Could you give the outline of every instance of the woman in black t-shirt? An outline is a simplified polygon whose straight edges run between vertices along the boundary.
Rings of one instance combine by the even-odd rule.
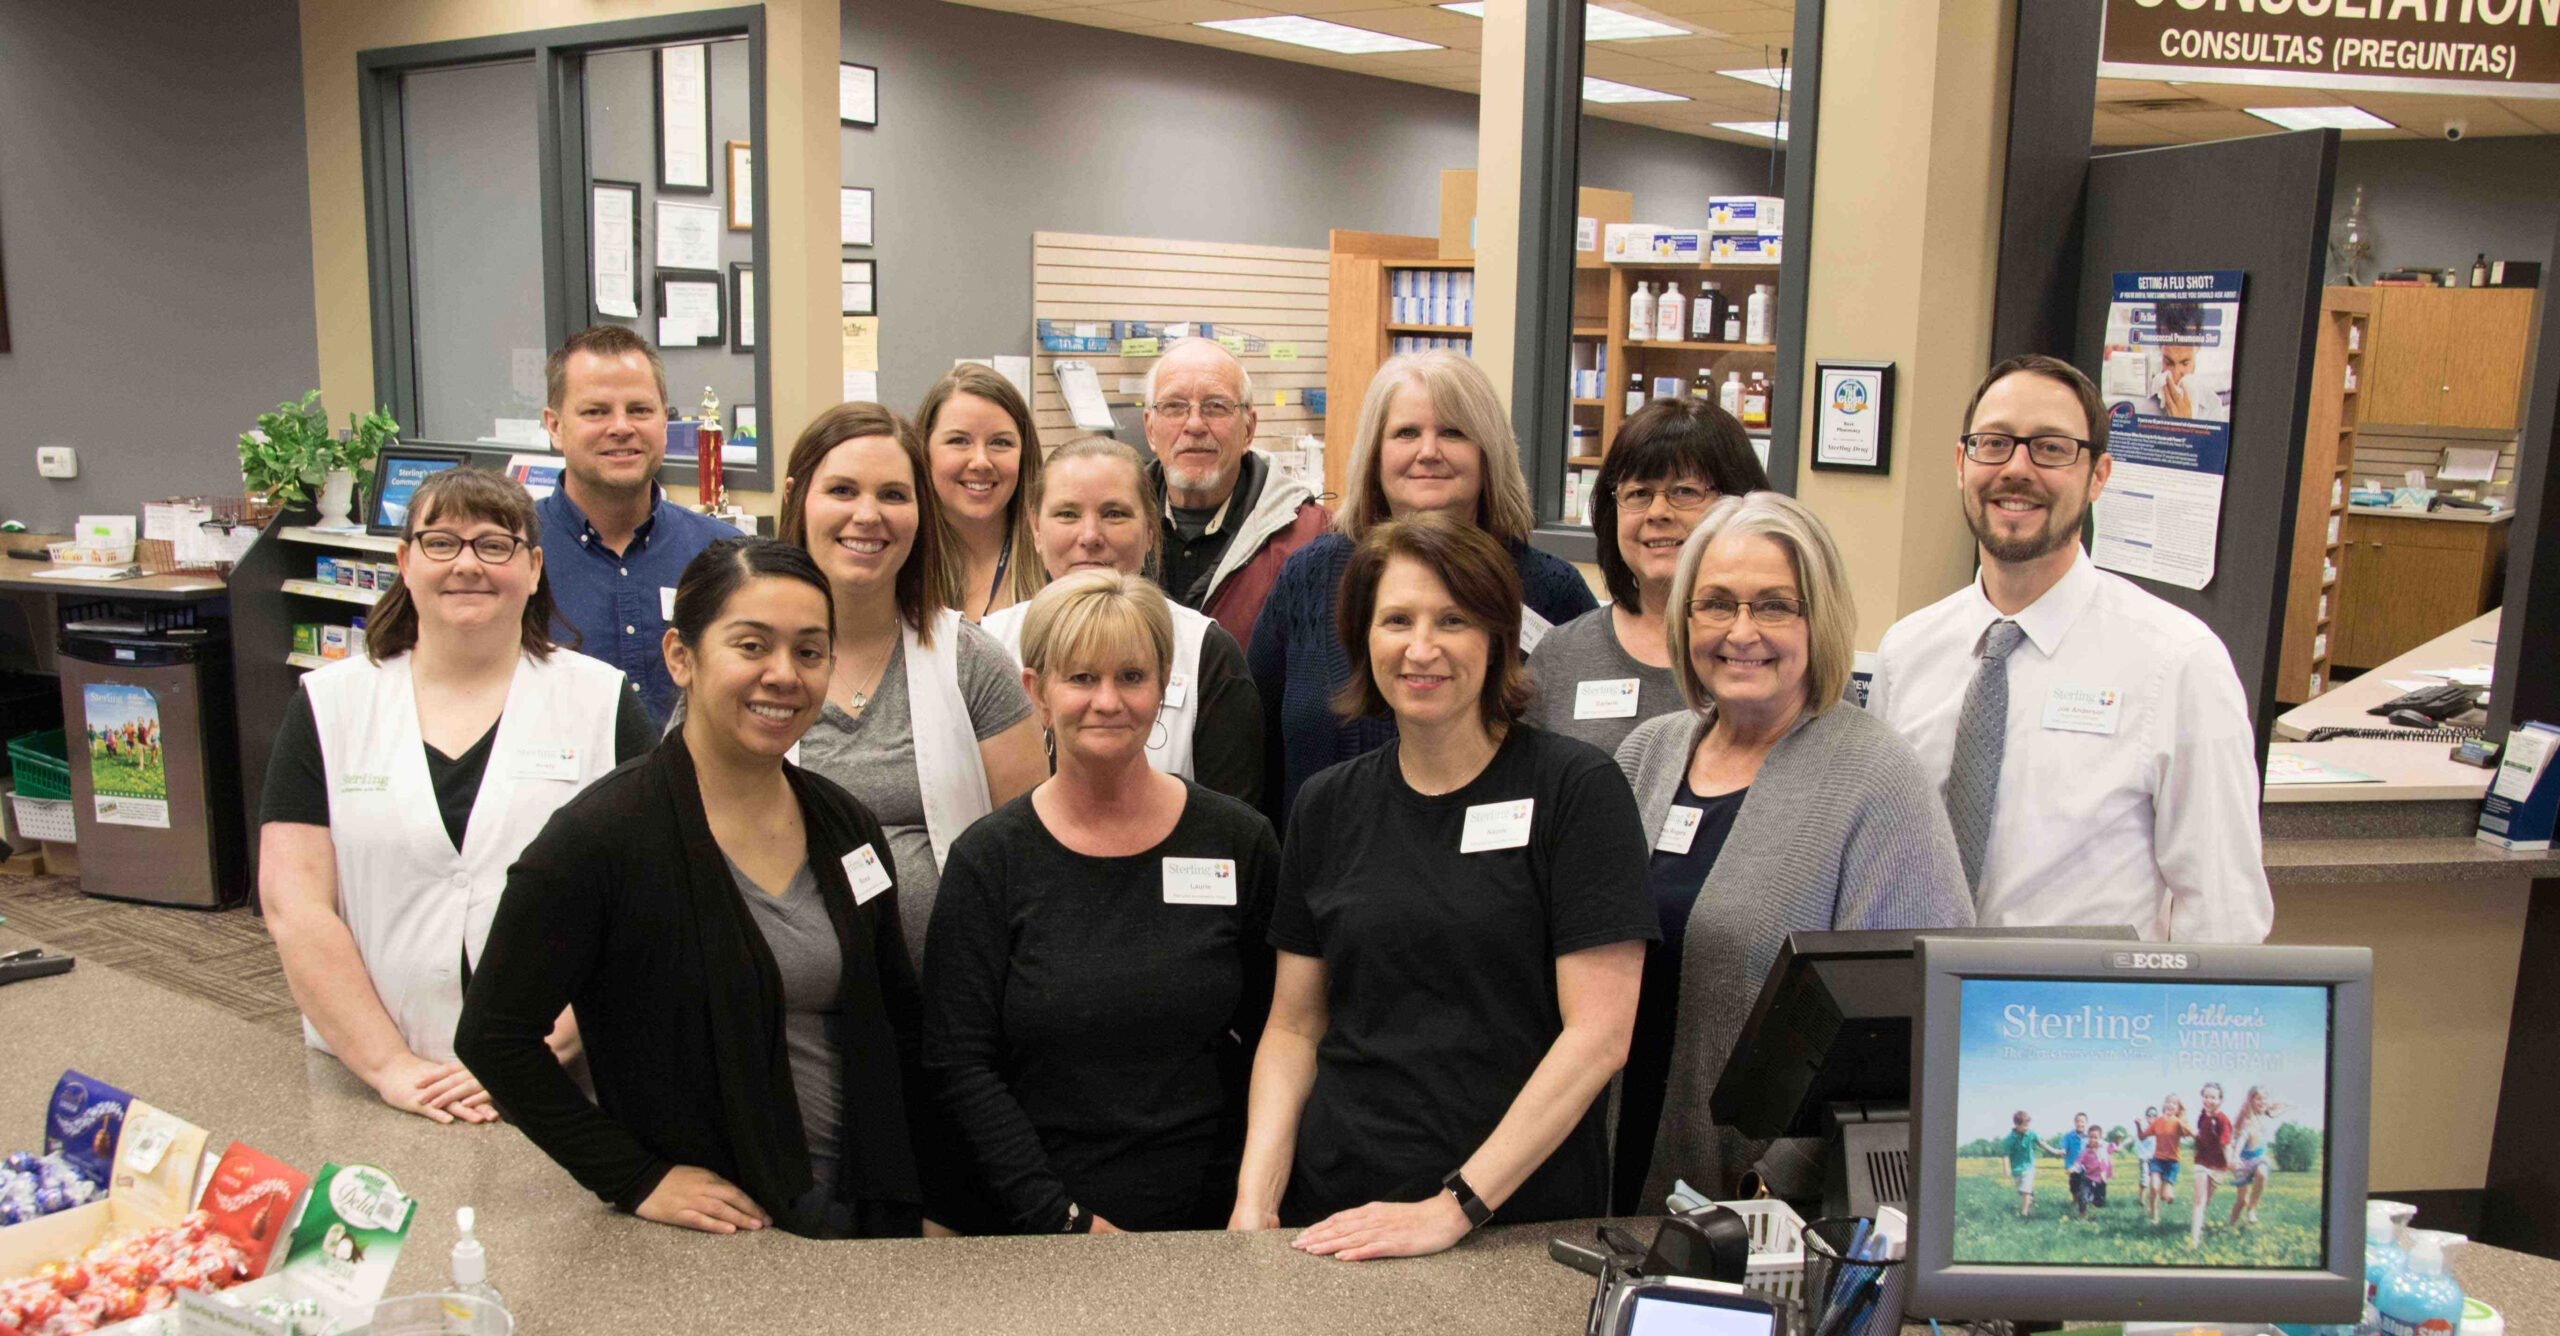
[[[1433,514],[1384,524],[1365,538],[1346,566],[1336,620],[1348,658],[1364,668],[1337,699],[1343,713],[1395,719],[1395,742],[1312,777],[1293,810],[1269,937],[1279,952],[1272,1010],[1255,1062],[1249,1134],[1230,1229],[1308,1224],[1293,1246],[1347,1260],[1432,1253],[1450,1246],[1494,1211],[1521,1222],[1601,1214],[1608,1194],[1600,1095],[1628,1052],[1645,942],[1660,934],[1646,899],[1643,843],[1632,796],[1616,767],[1594,747],[1520,724],[1529,692],[1516,646],[1522,593],[1510,556],[1489,535]]]
[[[927,934],[925,1056],[946,1116],[968,1147],[980,1200],[975,1219],[955,1213],[941,1222],[980,1232],[1068,1233],[1216,1227],[1228,1217],[1243,1132],[1246,1063],[1269,1000],[1271,951],[1263,943],[1280,854],[1268,822],[1243,802],[1151,767],[1146,751],[1174,653],[1174,623],[1162,594],[1146,577],[1111,569],[1069,573],[1031,600],[1020,631],[1025,686],[1056,741],[1057,774],[972,826],[953,846]]]

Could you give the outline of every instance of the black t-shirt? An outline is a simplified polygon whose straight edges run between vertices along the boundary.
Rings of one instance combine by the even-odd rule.
[[[261,797],[259,822],[285,822],[325,826],[330,824],[329,795],[316,718],[306,690],[298,684],[272,750]],[[448,758],[433,747],[422,744],[441,819],[455,849],[460,850],[498,729],[494,723],[462,756]],[[615,734],[617,765],[653,748],[658,738],[634,693],[619,694]]]
[[[1246,515],[1242,504],[1232,504],[1224,522],[1214,533],[1202,528],[1192,528],[1179,522],[1178,515],[1164,518],[1159,555],[1159,581],[1171,599],[1196,610],[1206,601],[1206,585]]]
[[[1660,1212],[1660,1204],[1647,1208],[1639,1200],[1659,1127],[1678,1012],[1685,932],[1704,881],[1711,873],[1749,789],[1701,799],[1683,775],[1671,810],[1690,808],[1701,813],[1687,853],[1674,853],[1655,848],[1650,855],[1648,887],[1663,937],[1648,948],[1632,1045],[1622,1079],[1612,1214],[1648,1215]],[[1648,843],[1659,844],[1660,831]]]
[[[924,1056],[945,1112],[972,1151],[990,1220],[946,1222],[986,1231],[1055,1232],[1066,1224],[1069,1201],[1126,1230],[1222,1228],[1232,1208],[1243,1135],[1248,1068],[1271,998],[1272,953],[1263,941],[1279,871],[1279,845],[1266,820],[1246,804],[1189,782],[1183,814],[1165,840],[1142,854],[1107,859],[1074,853],[1049,833],[1026,794],[975,823],[950,849],[926,938]],[[1209,879],[1233,904],[1169,903],[1166,860],[1227,860],[1227,875]]]
[[[1646,894],[1644,840],[1634,798],[1616,764],[1588,744],[1536,729],[1514,727],[1482,774],[1451,794],[1423,796],[1404,781],[1397,742],[1321,772],[1304,785],[1292,817],[1269,938],[1280,949],[1324,960],[1329,1019],[1301,1126],[1282,1220],[1302,1224],[1369,1201],[1422,1201],[1489,1136],[1562,1030],[1554,961],[1574,951],[1661,935]],[[1560,1146],[1500,1208],[1500,1219],[1521,1222],[1601,1215],[1609,1194],[1603,1101],[1596,1101]],[[1533,803],[1525,846],[1460,853],[1469,808],[1506,806],[1523,798]]]

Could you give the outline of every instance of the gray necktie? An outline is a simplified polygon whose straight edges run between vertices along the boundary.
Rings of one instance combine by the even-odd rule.
[[[1955,737],[1951,768],[1943,790],[1967,884],[1978,892],[1985,850],[2002,767],[2009,696],[2006,659],[2025,636],[2018,624],[2005,620],[1992,623],[1985,636],[1977,669],[1964,700]]]

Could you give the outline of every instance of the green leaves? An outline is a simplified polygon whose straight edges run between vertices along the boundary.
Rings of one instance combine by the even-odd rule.
[[[370,484],[371,465],[383,448],[396,442],[399,424],[381,408],[362,416],[351,414],[346,440],[333,439],[318,390],[312,390],[298,402],[281,402],[274,411],[258,415],[256,428],[241,435],[238,444],[244,487],[251,492],[267,494],[288,507],[306,505],[334,468],[355,469],[360,490]]]

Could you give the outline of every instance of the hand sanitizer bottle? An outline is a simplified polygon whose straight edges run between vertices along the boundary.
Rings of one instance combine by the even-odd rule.
[[[1655,330],[1655,301],[1649,290],[1649,283],[1639,282],[1630,300],[1627,336],[1629,342],[1653,339]]]
[[[474,1234],[475,1212],[470,1206],[457,1209],[456,1220],[459,1237],[453,1247],[450,1258],[451,1291],[481,1299],[501,1308],[505,1305],[498,1291],[487,1283],[485,1250]]]
[[[2377,1303],[2381,1330],[2387,1336],[2455,1336],[2464,1311],[2465,1295],[2446,1269],[2445,1251],[2467,1241],[2464,1236],[2434,1230],[2413,1230],[2408,1266],[2383,1284]]]
[[[2382,1286],[2404,1269],[2406,1257],[2396,1242],[2397,1228],[2380,1203],[2368,1203],[2366,1224],[2364,1317],[2359,1331],[2378,1331],[2379,1321],[2376,1304]]]

